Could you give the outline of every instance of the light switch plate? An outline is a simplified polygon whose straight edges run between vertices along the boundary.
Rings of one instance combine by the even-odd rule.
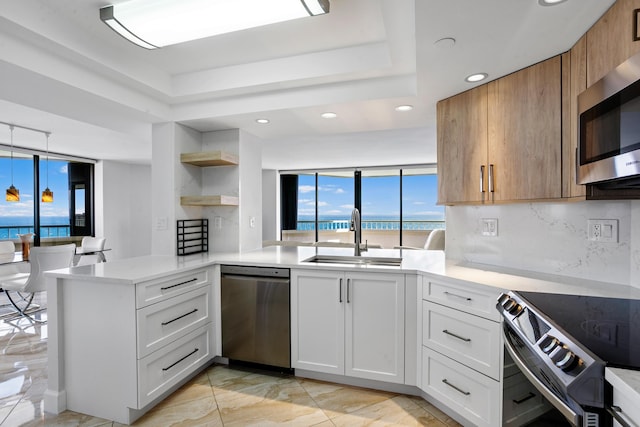
[[[587,221],[588,231],[588,239],[591,241],[618,243],[618,220],[614,219],[590,219]]]
[[[481,234],[484,236],[489,236],[494,237],[498,235],[498,220],[495,218],[482,218],[481,221]]]

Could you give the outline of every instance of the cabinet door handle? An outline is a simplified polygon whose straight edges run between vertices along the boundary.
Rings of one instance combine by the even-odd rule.
[[[348,278],[347,281],[347,303],[350,303],[350,282],[352,280]]]
[[[450,383],[447,379],[443,379],[442,382],[462,394],[466,396],[470,395],[471,393],[467,391],[465,391],[454,385]]]
[[[485,167],[486,166],[482,165],[480,167],[480,192],[483,193],[485,192],[484,187],[484,171]]]
[[[489,165],[488,177],[488,181],[489,187],[488,191],[491,193],[495,192],[494,191],[494,175],[493,171],[494,169],[494,165],[492,164]]]
[[[606,408],[606,411],[623,427],[634,427],[630,423],[625,420],[621,415],[623,411],[622,410],[619,406],[613,405],[609,408]]]
[[[529,392],[528,395],[520,399],[513,399],[512,401],[516,404],[521,404],[537,396],[536,395],[535,393]]]
[[[343,280],[341,277],[339,280],[339,303],[341,303],[343,302],[342,297],[342,288]]]
[[[466,338],[451,332],[445,329],[445,330],[441,331],[444,333],[451,336],[463,341],[468,342],[472,341],[471,340],[470,338]]]
[[[195,278],[182,282],[169,286],[160,288],[161,290],[162,291],[176,287],[186,284],[194,282],[198,280],[197,278]]]
[[[446,295],[458,298],[463,299],[467,301],[472,301],[472,298],[463,296],[448,292],[449,291],[446,291],[442,292]]]
[[[196,347],[193,351],[181,358],[172,364],[165,368],[162,368],[162,371],[166,371],[170,369],[176,365],[183,361],[200,350],[198,348],[197,349]]]
[[[162,326],[165,326],[176,321],[185,317],[198,311],[198,309],[193,309],[193,310],[189,312],[179,316],[171,320],[164,322],[161,323]]]

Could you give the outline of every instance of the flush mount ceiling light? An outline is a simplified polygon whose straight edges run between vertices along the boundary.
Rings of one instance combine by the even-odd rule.
[[[151,49],[226,33],[300,18],[328,13],[330,7],[329,0],[156,0],[131,0],[100,8],[100,19],[124,38],[144,48]]]
[[[271,122],[267,119],[261,118],[260,119],[256,119],[256,122],[260,124],[267,124]]]
[[[487,78],[489,74],[485,73],[477,73],[475,74],[470,75],[464,79],[466,80],[464,81],[472,83],[477,82],[478,82]]]
[[[552,6],[557,5],[566,1],[568,0],[538,0],[539,4],[542,6]]]
[[[322,118],[329,119],[336,118],[337,116],[337,114],[333,112],[324,112],[326,113],[322,113],[321,116]]]
[[[395,107],[395,110],[401,112],[405,112],[413,110],[414,107],[410,105],[402,105]]]

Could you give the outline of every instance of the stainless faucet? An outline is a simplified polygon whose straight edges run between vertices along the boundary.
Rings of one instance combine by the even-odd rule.
[[[354,256],[361,256],[361,225],[360,214],[357,208],[354,208],[352,212],[350,226],[350,231],[355,231],[355,245]]]

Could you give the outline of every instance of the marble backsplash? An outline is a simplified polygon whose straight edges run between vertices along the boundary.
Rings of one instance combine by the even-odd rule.
[[[446,241],[446,257],[452,259],[588,279],[618,284],[630,284],[640,288],[640,201],[587,201],[572,203],[539,203],[481,206],[453,206],[446,209],[447,236]],[[588,240],[587,219],[617,219],[619,241],[615,243],[596,242]],[[482,236],[482,218],[496,218],[498,222],[498,235],[494,237]]]

